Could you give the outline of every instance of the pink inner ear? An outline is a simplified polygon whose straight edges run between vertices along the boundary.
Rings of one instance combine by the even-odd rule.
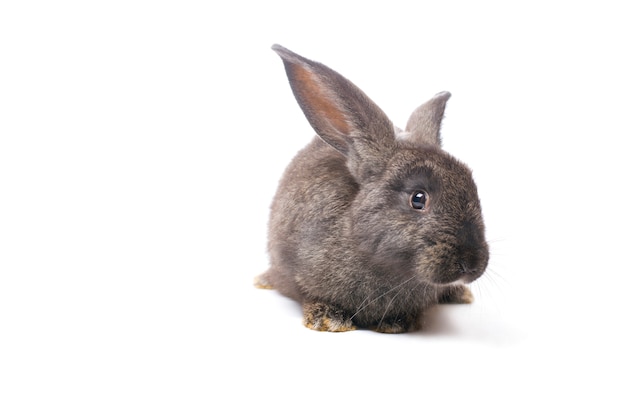
[[[293,69],[294,78],[297,80],[298,92],[308,108],[316,119],[313,127],[320,127],[324,124],[329,125],[342,134],[346,136],[350,135],[351,127],[343,112],[333,99],[329,97],[332,93],[321,85],[316,75],[300,65],[295,65]]]

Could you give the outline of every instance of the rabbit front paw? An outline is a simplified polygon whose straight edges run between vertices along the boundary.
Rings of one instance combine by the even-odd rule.
[[[403,319],[399,318],[391,319],[384,319],[375,326],[369,328],[377,332],[383,333],[394,334],[408,332],[419,331],[422,327],[421,321],[420,317],[413,317],[410,319]]]
[[[440,294],[438,299],[438,303],[443,304],[468,304],[472,303],[474,299],[473,295],[468,287],[460,285],[456,286],[450,286],[444,289],[444,291]]]
[[[330,305],[320,302],[305,302],[303,305],[304,325],[310,329],[319,331],[338,332],[342,332],[356,330],[357,328],[345,311]]]

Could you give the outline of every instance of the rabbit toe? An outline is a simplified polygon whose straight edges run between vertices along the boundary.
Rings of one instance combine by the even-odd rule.
[[[318,302],[303,303],[304,324],[307,328],[319,331],[336,332],[343,332],[357,329],[351,320],[343,310],[334,307],[330,305]]]
[[[473,295],[468,287],[459,285],[460,286],[450,286],[445,289],[440,295],[438,300],[440,304],[468,304],[472,303],[474,299]]]
[[[389,320],[385,320],[381,321],[378,325],[371,328],[377,332],[384,333],[393,334],[417,331],[421,329],[421,320],[418,318],[408,320],[399,319]]]

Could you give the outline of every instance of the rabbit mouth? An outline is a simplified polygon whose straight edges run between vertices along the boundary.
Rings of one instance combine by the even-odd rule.
[[[470,267],[465,262],[457,262],[450,269],[438,274],[431,279],[434,284],[444,286],[458,284],[468,284],[479,278],[483,273],[485,268],[481,266]]]
[[[463,274],[459,274],[461,275],[456,275],[446,276],[442,278],[440,277],[433,280],[432,283],[436,286],[448,286],[455,285],[468,284],[472,282],[478,278],[476,277],[469,277]]]
[[[465,283],[471,283],[477,279],[483,274],[485,267],[479,266],[469,267],[465,262],[458,262],[457,265],[460,271],[459,278],[460,282]]]
[[[459,279],[455,282],[463,284],[467,284],[471,283],[479,278],[482,274],[482,273],[478,274],[465,274],[461,275]]]

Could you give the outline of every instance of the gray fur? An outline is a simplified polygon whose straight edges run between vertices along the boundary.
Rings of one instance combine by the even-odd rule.
[[[273,288],[303,304],[305,326],[318,330],[341,331],[363,327],[385,332],[402,332],[419,328],[423,311],[438,302],[471,302],[471,293],[463,284],[475,280],[485,271],[489,257],[478,195],[470,169],[441,149],[439,130],[449,92],[440,93],[414,111],[408,123],[406,132],[400,132],[380,109],[356,86],[330,68],[302,57],[276,44],[273,49],[282,57],[296,99],[318,135],[312,142],[297,154],[284,173],[271,207],[268,248],[270,257],[270,269],[258,278],[257,286]],[[426,209],[417,211],[411,205],[412,193],[419,189],[426,191],[430,200]]]

